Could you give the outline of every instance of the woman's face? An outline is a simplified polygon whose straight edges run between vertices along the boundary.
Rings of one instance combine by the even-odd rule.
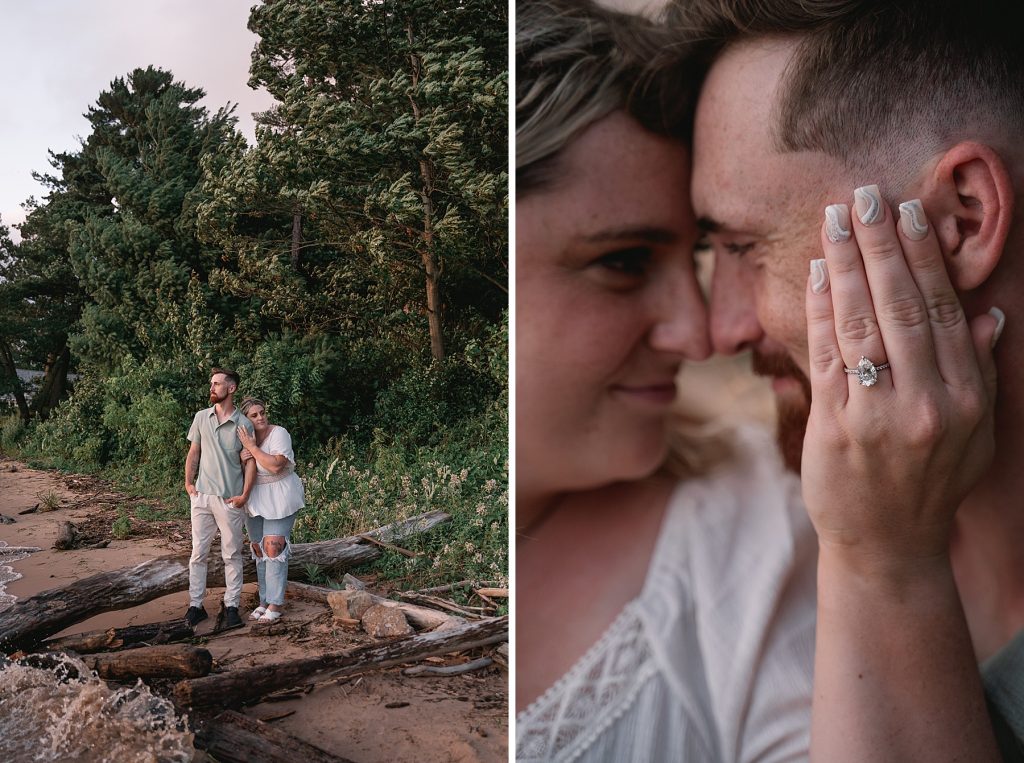
[[[550,184],[516,200],[516,413],[518,490],[524,495],[583,489],[619,480],[640,478],[652,472],[665,457],[665,418],[675,394],[674,379],[683,358],[703,359],[710,355],[705,307],[694,272],[693,251],[698,234],[688,195],[689,151],[681,144],[649,133],[624,112],[616,112],[590,126],[561,153]]]
[[[256,431],[262,431],[268,427],[268,421],[265,412],[264,407],[259,405],[251,405],[248,409],[246,413],[247,418],[252,422],[253,426]]]

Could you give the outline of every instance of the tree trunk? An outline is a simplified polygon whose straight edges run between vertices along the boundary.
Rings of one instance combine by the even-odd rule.
[[[325,601],[339,618],[361,619],[362,613],[350,612],[349,603],[350,599],[362,599],[366,602],[361,605],[363,611],[371,606],[379,605],[399,609],[413,626],[419,630],[431,630],[441,627],[449,628],[466,622],[464,618],[446,614],[435,609],[392,600],[364,591],[326,591]]]
[[[434,244],[433,220],[435,215],[433,201],[435,173],[432,161],[426,156],[422,156],[419,161],[421,181],[420,195],[423,208],[423,247],[420,252],[425,279],[427,314],[432,356],[435,360],[442,361],[446,357],[442,327],[442,304],[440,288],[440,282],[443,266],[438,257]],[[410,53],[410,59],[412,90],[415,91],[422,75],[422,61],[416,53]],[[421,118],[421,108],[411,92],[409,96],[415,120],[419,122]],[[411,48],[415,46],[411,21],[406,26],[407,37]]]
[[[40,388],[33,397],[31,408],[43,422],[48,418],[50,411],[58,405],[67,390],[67,375],[70,364],[70,351],[65,343],[62,349],[57,355],[51,355],[46,367],[43,383]]]
[[[10,346],[5,339],[0,339],[0,356],[5,374],[10,378],[13,388],[13,392],[22,420],[27,423],[31,417],[31,413],[25,397],[20,378],[17,373],[17,369]]]
[[[307,763],[353,763],[347,759],[336,756],[301,740],[265,722],[228,710],[202,725],[195,732],[195,746],[210,753],[216,760],[225,763],[249,763],[254,760],[263,763],[293,763],[298,760]]]
[[[298,270],[300,262],[300,249],[302,237],[302,215],[300,210],[296,207],[293,213],[293,219],[291,243],[291,266],[293,270]]]
[[[135,648],[118,652],[79,656],[89,669],[95,671],[102,679],[134,682],[137,678],[150,679],[181,679],[196,678],[208,675],[212,667],[212,655],[208,650],[188,645],[177,644]]]
[[[28,649],[48,636],[102,612],[132,607],[188,588],[188,554],[157,557],[132,567],[97,574],[62,587],[40,593],[24,601],[17,602],[0,614],[0,649],[11,651]],[[308,564],[332,573],[379,558],[381,551],[377,546],[356,536],[293,546],[288,576],[302,578]],[[434,511],[379,528],[371,533],[377,539],[387,541],[398,540],[429,530],[450,518],[446,513]],[[219,554],[210,552],[207,586],[223,585],[223,563]],[[255,576],[255,564],[247,559],[245,574],[252,580]]]
[[[192,628],[182,619],[96,631],[68,636],[50,640],[43,643],[42,647],[51,651],[73,651],[81,655],[102,651],[115,650],[140,644],[151,645],[164,644],[189,638],[194,634]]]
[[[372,644],[347,653],[337,653],[238,670],[180,682],[173,688],[172,699],[181,710],[214,706],[237,707],[253,702],[270,693],[306,682],[328,671],[335,677],[376,669],[381,669],[422,659],[506,641],[508,637],[508,616],[504,617],[469,623],[457,629],[427,633],[379,644]]]

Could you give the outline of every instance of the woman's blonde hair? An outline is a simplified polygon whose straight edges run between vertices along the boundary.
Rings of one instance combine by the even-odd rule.
[[[261,406],[265,413],[267,407],[265,402],[257,397],[248,396],[243,399],[239,405],[239,408],[243,415],[247,415],[250,408],[255,405]]]
[[[527,193],[546,184],[553,175],[559,153],[580,131],[611,113],[624,108],[649,131],[689,141],[698,82],[696,62],[687,53],[691,43],[647,18],[603,8],[588,0],[523,0],[516,5],[516,193]]]

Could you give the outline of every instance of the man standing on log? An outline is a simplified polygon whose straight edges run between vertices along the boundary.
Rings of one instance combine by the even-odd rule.
[[[202,604],[206,593],[207,559],[216,530],[220,530],[225,582],[223,627],[230,628],[243,625],[238,611],[243,580],[243,564],[242,551],[245,501],[251,489],[255,468],[243,470],[240,458],[242,446],[237,434],[239,426],[253,432],[252,424],[234,407],[233,398],[240,381],[238,374],[228,369],[212,368],[209,401],[213,406],[196,413],[188,434],[190,444],[185,467],[185,487],[191,502],[192,551],[189,567],[189,584],[190,605],[184,617],[191,627],[209,617]]]

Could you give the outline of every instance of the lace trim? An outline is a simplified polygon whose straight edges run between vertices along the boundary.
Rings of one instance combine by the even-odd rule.
[[[637,610],[640,601],[635,599],[628,604],[595,644],[574,664],[572,668],[517,717],[517,761],[571,761],[583,753],[630,708],[636,695],[656,671]]]
[[[280,481],[288,477],[292,473],[292,469],[288,468],[276,474],[267,474],[265,475],[257,473],[255,484],[267,484]]]

